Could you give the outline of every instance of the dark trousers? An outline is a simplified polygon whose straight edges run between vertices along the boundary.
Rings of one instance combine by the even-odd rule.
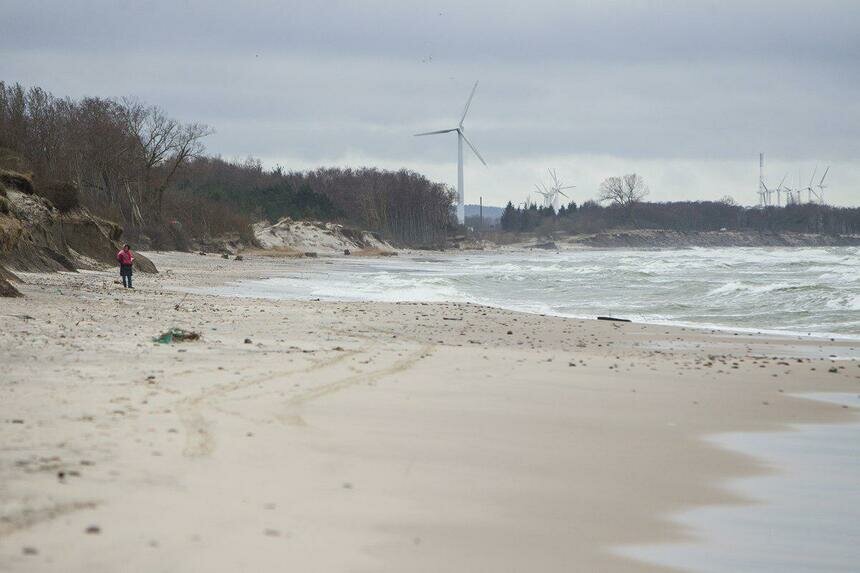
[[[132,288],[132,265],[121,264],[120,268],[120,272],[122,279],[124,288]]]

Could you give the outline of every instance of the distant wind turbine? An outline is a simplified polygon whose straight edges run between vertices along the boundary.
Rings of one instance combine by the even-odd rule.
[[[824,204],[823,191],[827,186],[823,183],[829,171],[829,165],[825,170],[818,184],[814,184],[815,177],[817,173],[818,166],[816,166],[808,186],[798,189],[798,196],[803,191],[807,191],[808,197],[808,202],[813,202],[813,197],[815,197],[819,203]]]
[[[537,192],[544,197],[544,207],[552,207],[557,211],[559,207],[559,196],[563,196],[569,199],[569,196],[562,191],[566,189],[571,189],[575,187],[574,185],[564,185],[558,177],[555,169],[547,169],[552,183],[548,186],[542,183],[536,185]]]
[[[777,197],[777,206],[782,206],[782,198],[781,194],[784,190],[786,194],[786,204],[790,203],[791,191],[792,190],[782,187],[788,175],[786,174],[778,186],[774,189],[768,188],[762,180],[761,185],[763,188],[767,199],[766,202],[767,205],[772,205],[771,198],[772,193],[776,193]]]
[[[458,194],[457,203],[457,218],[459,223],[463,224],[465,220],[464,203],[464,173],[463,150],[463,142],[465,142],[481,162],[486,166],[487,164],[476,148],[468,139],[464,133],[464,121],[468,112],[476,90],[478,86],[478,82],[476,81],[468,99],[457,127],[449,129],[426,132],[415,134],[415,136],[424,136],[456,132],[458,136],[458,179],[457,190]]]
[[[817,186],[818,190],[817,195],[820,203],[824,204],[824,189],[827,187],[824,185],[824,181],[829,171],[829,165],[825,171],[818,185]]]

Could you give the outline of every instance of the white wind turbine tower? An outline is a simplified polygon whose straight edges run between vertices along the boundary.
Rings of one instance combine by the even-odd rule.
[[[459,223],[463,224],[465,220],[464,205],[464,177],[463,144],[464,140],[468,146],[486,167],[486,163],[476,148],[468,139],[464,133],[464,121],[469,110],[472,99],[478,86],[478,82],[476,81],[468,99],[457,127],[449,129],[426,132],[415,134],[415,136],[423,136],[456,132],[458,136],[458,177],[457,190],[458,194],[457,203],[457,218]]]
[[[814,180],[817,173],[818,165],[816,165],[812,175],[810,179],[809,185],[803,189],[807,191],[807,202],[812,203],[812,196],[814,192],[813,187]]]
[[[552,204],[553,194],[547,187],[544,183],[535,184],[535,189],[537,193],[543,197],[544,207],[548,207]]]
[[[817,187],[819,192],[815,192],[817,196],[820,203],[823,204],[825,203],[823,195],[824,194],[824,190],[827,186],[824,185],[824,181],[829,171],[829,165],[825,170],[825,171]]]

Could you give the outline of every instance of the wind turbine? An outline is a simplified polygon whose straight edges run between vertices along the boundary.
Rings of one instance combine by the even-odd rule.
[[[787,186],[785,187],[786,197],[786,206],[798,204],[802,203],[802,194],[800,189],[793,189]]]
[[[543,201],[545,208],[551,205],[553,195],[551,191],[547,188],[545,184],[541,183],[539,184],[535,184],[535,189],[537,193],[543,197]]]
[[[808,202],[811,203],[812,201],[813,190],[812,186],[817,173],[818,165],[816,165],[812,175],[810,179],[809,185],[805,188],[807,191]]]
[[[818,185],[817,184],[818,191],[816,194],[821,204],[824,204],[823,192],[826,187],[824,184],[824,181],[829,171],[829,165],[825,171]]]
[[[575,188],[575,185],[564,185],[558,177],[555,169],[548,170],[553,183],[551,190],[553,194],[551,200],[552,206],[556,209],[558,209],[559,195],[563,196],[569,199],[570,197],[561,190]]]
[[[426,132],[415,134],[415,136],[424,136],[456,132],[458,136],[458,179],[457,190],[458,194],[457,203],[457,218],[459,223],[463,224],[465,220],[464,205],[464,176],[463,143],[464,141],[474,153],[479,160],[486,166],[487,164],[476,148],[468,139],[464,133],[464,121],[468,112],[476,90],[478,86],[478,82],[476,81],[468,99],[457,127],[449,129]]]
[[[557,210],[560,195],[569,198],[562,190],[574,188],[574,184],[565,186],[558,177],[555,169],[547,169],[552,183],[548,187],[545,183],[535,184],[538,193],[544,197],[544,207],[552,207]]]
[[[777,206],[782,206],[782,197],[783,185],[788,174],[786,174],[780,184],[775,189],[771,189],[767,187],[763,180],[761,182],[761,186],[763,187],[766,198],[766,204],[771,205],[771,195],[776,192],[777,198]],[[786,204],[788,203],[791,196],[791,191],[787,187],[785,191],[787,195]]]
[[[799,196],[802,191],[807,191],[808,201],[810,204],[813,200],[813,196],[822,204],[824,203],[823,196],[823,191],[826,187],[823,183],[829,171],[829,166],[827,167],[818,184],[814,186],[814,180],[817,173],[817,166],[816,166],[808,186],[798,190]],[[818,191],[815,190],[817,187]]]

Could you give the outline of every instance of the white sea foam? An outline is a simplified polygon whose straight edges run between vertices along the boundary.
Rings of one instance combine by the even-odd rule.
[[[473,302],[516,310],[575,317],[592,317],[606,314],[664,324],[680,324],[753,331],[766,331],[860,338],[860,248],[817,249],[736,248],[726,249],[690,249],[670,251],[602,251],[442,254],[431,259],[402,257],[381,260],[345,259],[304,264],[300,273],[274,277],[267,281],[254,281],[220,290],[226,294],[303,299],[398,301],[444,301]]]

